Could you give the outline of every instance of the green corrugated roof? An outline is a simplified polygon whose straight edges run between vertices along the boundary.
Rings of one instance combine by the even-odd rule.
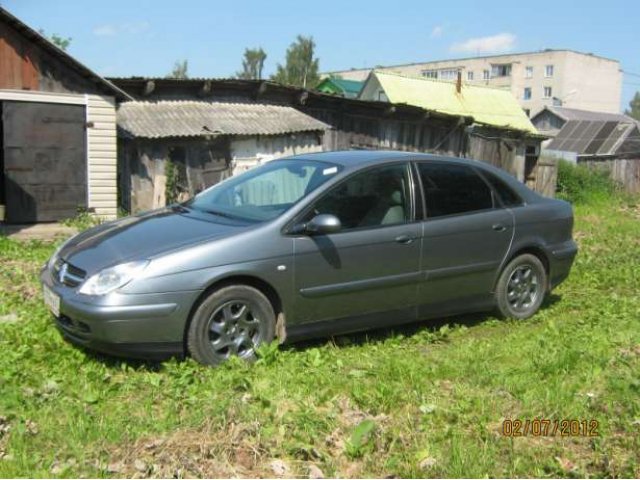
[[[360,92],[364,83],[363,81],[347,80],[339,78],[332,78],[331,80],[338,86],[347,93],[358,95]]]
[[[364,83],[363,81],[346,80],[344,79],[332,77],[328,77],[321,81],[319,85],[315,88],[322,91],[326,90],[330,91],[334,89],[329,88],[325,88],[328,84],[332,84],[336,91],[341,91],[345,97],[352,98],[356,98],[359,94],[361,90]]]
[[[412,77],[395,73],[374,71],[367,81],[376,78],[391,103],[407,104],[444,113],[466,116],[472,116],[477,123],[524,131],[531,133],[538,133],[536,129],[510,91],[496,88],[463,84],[461,93],[457,93],[455,83],[417,77]]]

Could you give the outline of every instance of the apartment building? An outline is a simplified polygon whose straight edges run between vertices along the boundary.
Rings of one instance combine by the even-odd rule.
[[[389,71],[414,76],[419,76],[446,81],[455,81],[459,71],[462,75],[463,82],[473,85],[486,85],[509,89],[529,116],[535,115],[546,106],[554,106],[613,113],[619,113],[620,109],[622,81],[622,72],[618,61],[591,54],[567,50],[546,49],[542,51],[535,52],[476,57],[380,67],[376,67],[376,71]],[[366,79],[372,69],[353,69],[342,71],[328,72],[324,75],[334,75],[344,79],[361,81]]]

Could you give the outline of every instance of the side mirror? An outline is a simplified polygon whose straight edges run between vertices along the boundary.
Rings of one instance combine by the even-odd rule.
[[[305,226],[304,232],[311,235],[318,234],[328,234],[335,233],[341,230],[341,222],[336,216],[329,214],[320,214],[311,219]]]

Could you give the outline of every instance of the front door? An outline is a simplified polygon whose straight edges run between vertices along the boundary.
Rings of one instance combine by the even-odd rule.
[[[85,139],[85,106],[7,101],[2,103],[2,123],[3,175],[7,222],[12,223],[27,223],[45,221],[55,221],[74,216],[79,209],[87,207],[87,173]]]
[[[419,235],[420,223],[414,221],[413,197],[408,165],[403,163],[375,167],[353,175],[334,187],[314,204],[301,221],[307,221],[317,214],[333,214],[341,220],[342,230],[334,234],[296,237],[295,242],[295,324],[358,317],[363,320],[370,314],[389,313],[378,317],[391,324],[415,319],[417,284],[420,277],[419,264],[420,248]],[[358,327],[376,326],[365,324]]]
[[[427,219],[422,226],[422,266],[427,281],[421,283],[419,293],[419,316],[424,317],[477,308],[490,303],[497,271],[506,255],[514,234],[514,223],[511,211],[503,207],[486,182],[470,166],[444,162],[426,162],[417,164],[426,200]]]

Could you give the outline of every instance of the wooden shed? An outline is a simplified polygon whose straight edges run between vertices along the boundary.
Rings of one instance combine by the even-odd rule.
[[[16,224],[55,221],[74,216],[79,210],[88,210],[107,218],[114,218],[117,213],[116,101],[126,99],[130,96],[92,71],[5,10],[0,7],[0,205],[5,205],[6,222]]]
[[[134,212],[156,208],[175,201],[184,200],[234,174],[279,157],[323,150],[321,140],[327,125],[289,106],[265,104],[257,102],[235,102],[198,99],[193,100],[138,101],[124,102],[119,106],[117,115],[120,139],[119,155],[121,206],[128,211]]]
[[[350,98],[297,88],[261,80],[215,79],[165,79],[135,77],[109,79],[137,100],[147,102],[186,101],[201,101],[286,106],[299,111],[329,127],[319,139],[318,149],[325,151],[351,149],[388,149],[423,152],[472,158],[496,165],[545,195],[553,196],[555,189],[555,165],[540,164],[538,156],[541,142],[546,136],[538,135],[534,129],[527,131],[515,128],[478,124],[471,115],[445,113],[422,106]],[[196,142],[205,143],[207,137],[201,136]],[[151,139],[150,144],[160,145],[160,141]],[[290,149],[286,154],[298,152]],[[126,141],[121,134],[122,143]]]

